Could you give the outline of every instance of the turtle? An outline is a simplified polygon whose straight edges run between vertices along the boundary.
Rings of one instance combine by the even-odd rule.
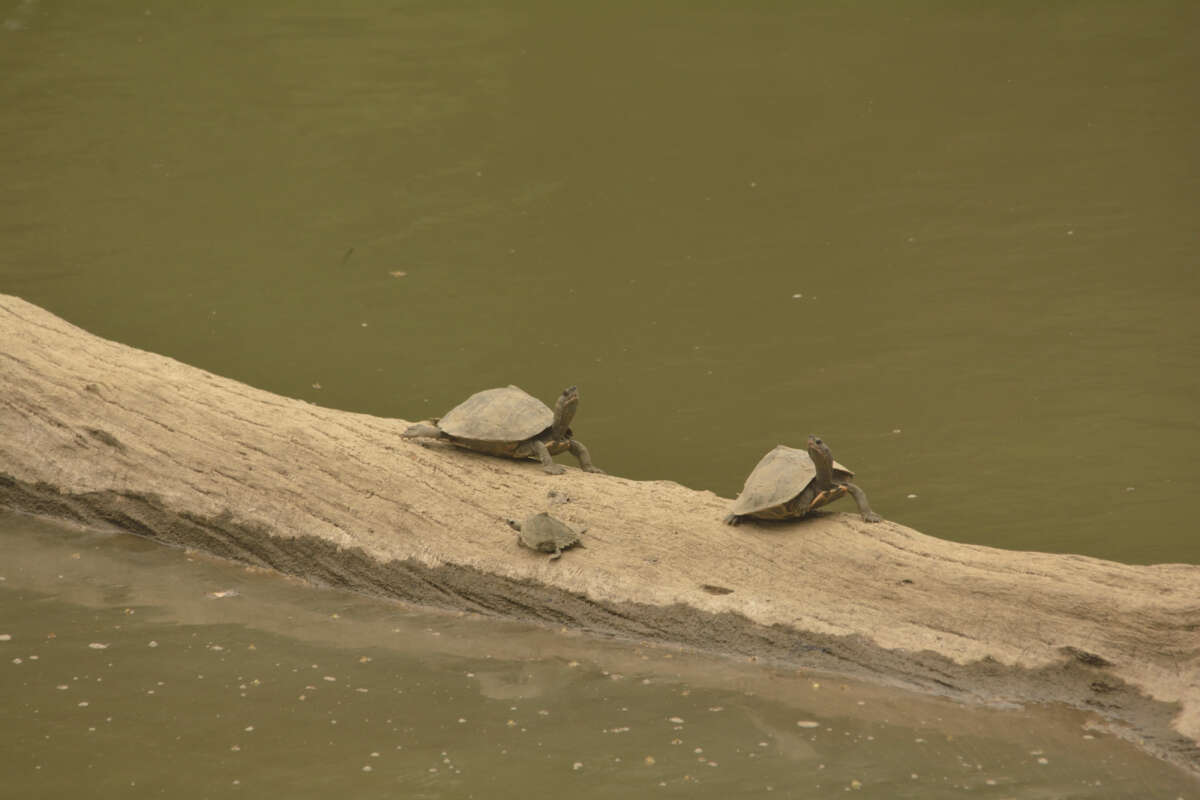
[[[848,494],[853,497],[864,520],[871,523],[880,521],[881,517],[870,508],[865,492],[847,480],[855,473],[833,459],[830,449],[820,437],[813,435],[807,439],[807,451],[779,445],[763,457],[750,474],[730,513],[723,521],[734,526],[747,517],[772,520],[804,517],[817,508]]]
[[[593,465],[587,448],[574,438],[570,426],[578,405],[579,395],[577,386],[570,386],[563,390],[553,412],[543,403],[514,385],[477,392],[452,409],[444,416],[429,423],[420,423],[410,426],[401,436],[405,438],[430,438],[443,439],[461,447],[493,455],[517,459],[538,458],[546,473],[554,475],[565,473],[565,468],[553,461],[552,456],[568,450],[576,457],[584,471],[599,473],[604,472]]]
[[[583,546],[580,536],[587,528],[576,530],[544,511],[529,517],[522,522],[510,519],[506,522],[519,532],[518,544],[537,551],[551,554],[548,560],[552,561],[561,557],[562,551],[576,545]]]

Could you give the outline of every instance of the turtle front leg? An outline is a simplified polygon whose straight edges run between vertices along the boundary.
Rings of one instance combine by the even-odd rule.
[[[554,553],[549,556],[547,560],[550,561],[554,561],[560,559],[562,555],[561,547],[556,544]]]
[[[728,525],[733,526],[739,525],[742,520],[742,515],[733,514],[731,513],[724,518],[723,522]]]
[[[585,446],[580,442],[574,439],[569,439],[568,444],[570,452],[576,457],[579,462],[582,469],[586,472],[604,474],[604,471],[592,464],[589,452]]]
[[[563,474],[565,471],[565,467],[555,463],[546,445],[540,440],[535,439],[530,442],[534,454],[542,463],[544,472],[553,475]]]
[[[855,485],[850,483],[843,484],[856,503],[864,521],[871,523],[882,521],[882,517],[872,510],[869,505],[865,492]]]

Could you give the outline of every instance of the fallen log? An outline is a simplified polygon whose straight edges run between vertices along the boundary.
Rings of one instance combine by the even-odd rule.
[[[517,462],[399,438],[408,422],[329,409],[262,391],[169,359],[94,336],[19,298],[0,295],[0,506],[112,528],[274,569],[321,583],[422,604],[569,626],[597,633],[676,644],[783,665],[829,671],[965,700],[989,703],[1060,702],[1097,713],[1118,733],[1161,757],[1200,774],[1200,565],[1130,566],[1082,556],[1018,552],[942,541],[889,521],[871,525],[850,513],[832,513],[794,524],[725,526],[729,500],[666,481],[637,481],[570,470],[563,476],[546,476],[536,462]],[[506,521],[544,510],[587,530],[584,549],[572,549],[558,562],[519,547]]]

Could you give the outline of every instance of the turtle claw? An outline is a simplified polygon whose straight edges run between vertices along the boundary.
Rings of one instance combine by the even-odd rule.
[[[738,525],[741,521],[741,516],[734,514],[730,514],[724,518],[723,522],[728,525],[734,526]]]
[[[883,517],[872,511],[862,514],[863,518],[865,522],[872,523],[876,523],[882,521]]]
[[[544,467],[543,470],[546,474],[553,475],[560,475],[565,473],[566,469],[562,465],[556,464],[552,464]]]
[[[584,467],[584,471],[591,473],[598,474],[608,474],[603,470],[594,466]]]

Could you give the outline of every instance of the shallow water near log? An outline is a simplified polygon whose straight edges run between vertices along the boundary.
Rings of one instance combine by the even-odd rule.
[[[62,3],[11,0],[0,9],[0,286],[99,334],[291,397],[409,421],[441,414],[477,389],[515,383],[547,401],[570,383],[582,387],[575,430],[606,471],[638,479],[664,478],[733,498],[760,455],[818,432],[886,517],[940,537],[1004,548],[1076,552],[1130,563],[1200,562],[1191,505],[1200,491],[1200,5],[1151,1],[1143,4]],[[1116,787],[1171,785],[1166,774],[1118,748],[1092,765],[1106,786],[1087,788],[1087,754],[1112,743],[1075,739],[1048,711],[994,724],[1028,731],[1030,742],[1001,742],[986,714],[945,707],[918,729],[782,699],[760,686],[786,680],[698,660],[689,675],[709,674],[690,695],[654,655],[638,669],[604,667],[627,662],[590,644],[568,656],[539,654],[561,639],[506,631],[530,650],[519,657],[488,636],[496,627],[435,615],[402,630],[422,647],[364,644],[390,631],[359,620],[361,638],[340,639],[349,615],[418,617],[352,597],[336,622],[328,598],[288,585],[191,603],[152,594],[144,606],[121,605],[150,586],[185,585],[202,562],[155,559],[146,544],[104,539],[115,554],[77,596],[49,577],[2,586],[6,691],[57,746],[38,749],[26,738],[0,754],[65,786],[98,771],[153,786],[148,763],[115,755],[121,745],[174,747],[168,768],[201,783],[197,796],[309,771],[294,794],[357,781],[357,793],[458,780],[479,796],[517,795],[533,781],[577,794],[644,786],[647,791],[727,794],[767,775],[804,775],[803,797],[882,780],[893,796],[953,793],[969,776],[1011,776],[1008,787],[968,784],[997,796],[1120,796]],[[0,536],[16,559],[52,561],[50,544],[0,516]],[[373,700],[416,682],[432,688],[408,720],[377,713]],[[530,683],[537,697],[505,704],[466,676],[499,673],[498,685]],[[276,604],[322,628],[263,622]],[[422,637],[464,643],[458,651],[428,650]],[[90,706],[64,703],[88,679]],[[54,661],[54,686],[27,676]],[[806,734],[781,709],[822,726]],[[125,713],[88,713],[120,699]]]
[[[1085,714],[1058,708],[984,709],[804,672],[462,615],[439,614],[327,589],[119,534],[101,534],[4,514],[0,539],[0,699],[7,721],[0,731],[4,793],[22,797],[65,796],[86,782],[89,797],[158,795],[199,798],[283,790],[288,796],[322,798],[334,791],[360,797],[526,797],[536,784],[539,796],[614,797],[841,797],[848,790],[890,797],[1079,797],[1188,796],[1195,780],[1137,751]]]

